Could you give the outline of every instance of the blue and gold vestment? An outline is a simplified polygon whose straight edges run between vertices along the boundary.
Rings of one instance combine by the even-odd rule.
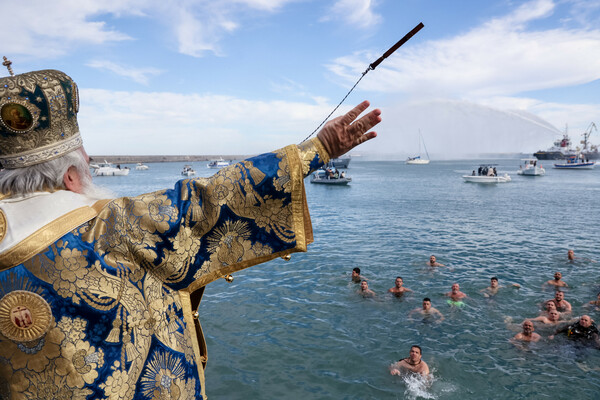
[[[96,202],[86,202],[84,196],[69,192],[39,193],[19,198],[4,197],[0,202],[0,399],[206,399],[204,379],[206,349],[196,311],[205,285],[228,274],[293,252],[304,251],[312,239],[312,230],[302,179],[330,159],[317,138],[298,146],[294,145],[249,159],[222,170],[212,177],[180,180],[172,190]]]

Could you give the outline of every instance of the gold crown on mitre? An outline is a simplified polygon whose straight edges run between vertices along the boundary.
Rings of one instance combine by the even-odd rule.
[[[14,75],[10,66],[11,62],[4,57],[3,65],[7,67],[11,76],[0,78],[0,164],[7,169],[14,169],[37,164],[57,158],[82,146],[82,142],[76,116],[79,106],[78,88],[71,78],[62,72],[55,70],[43,70]]]

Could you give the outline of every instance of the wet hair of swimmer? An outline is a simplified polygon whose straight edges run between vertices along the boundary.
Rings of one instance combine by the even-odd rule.
[[[498,278],[494,276],[495,277],[493,277],[489,280],[493,280],[498,281]]]
[[[352,269],[354,270],[353,271],[357,273],[358,274],[360,274],[360,268],[356,267]]]
[[[431,302],[430,298],[427,297],[423,299],[423,301],[427,301]],[[413,347],[417,347],[419,346],[415,346]]]
[[[414,348],[418,348],[419,350],[420,355],[422,355],[422,350],[420,346],[417,345],[413,345],[412,344],[411,349]]]

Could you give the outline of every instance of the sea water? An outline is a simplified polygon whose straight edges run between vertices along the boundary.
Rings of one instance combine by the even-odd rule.
[[[509,172],[513,182],[491,185],[464,183],[460,176],[478,168],[480,161],[433,161],[428,165],[407,165],[398,161],[381,162],[353,160],[347,173],[354,180],[346,188],[305,183],[315,238],[307,253],[293,254],[291,261],[276,260],[238,272],[233,283],[219,280],[207,286],[199,312],[208,347],[206,390],[210,399],[535,399],[598,398],[600,391],[600,351],[576,346],[561,337],[547,340],[553,329],[536,324],[536,331],[544,337],[541,342],[516,346],[509,341],[525,318],[539,315],[541,302],[553,297],[553,290],[542,286],[558,270],[569,285],[565,298],[572,304],[574,317],[586,313],[600,323],[600,310],[586,305],[600,290],[600,251],[598,245],[600,222],[600,170],[582,171],[553,170],[550,161],[542,162],[547,171],[544,177],[523,177],[516,174],[520,160],[494,160],[500,173]],[[126,196],[172,187],[184,163],[156,163],[144,172],[133,169],[127,177],[97,177],[94,181]],[[389,365],[408,355],[411,344],[419,344],[433,374],[433,382],[389,375]],[[446,316],[441,324],[408,318],[409,311],[420,307],[425,296]],[[349,273],[357,266],[377,296],[370,300],[359,295]],[[469,297],[461,308],[449,306],[444,295],[455,281]],[[399,299],[386,293],[398,275],[413,292]],[[480,292],[495,275],[503,287],[495,297],[486,297]],[[431,268],[424,265],[432,253],[446,268]],[[194,165],[200,177],[215,173],[202,163]],[[573,248],[578,259],[569,263],[566,257],[568,248]]]

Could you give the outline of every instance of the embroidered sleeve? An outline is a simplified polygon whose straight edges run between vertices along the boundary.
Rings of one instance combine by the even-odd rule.
[[[116,199],[104,207],[88,232],[87,240],[95,245],[98,252],[104,255],[107,262],[134,270],[142,268],[154,274],[173,289],[193,291],[227,274],[298,251],[306,251],[307,245],[313,241],[312,230],[304,189],[304,178],[330,158],[317,138],[298,146],[293,145],[248,159],[221,170],[212,177],[180,180],[172,190],[165,190],[139,196]]]

